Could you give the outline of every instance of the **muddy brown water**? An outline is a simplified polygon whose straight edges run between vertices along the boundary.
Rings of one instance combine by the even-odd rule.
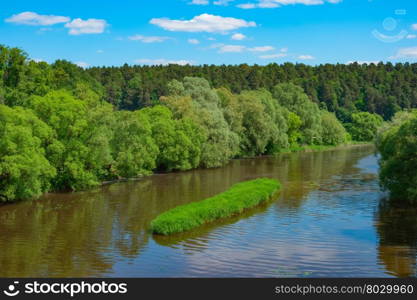
[[[154,175],[139,181],[114,184],[84,192],[47,194],[38,200],[0,206],[0,277],[241,277],[393,277],[416,276],[417,234],[417,211],[395,208],[383,201],[385,194],[380,190],[377,177],[378,167],[377,159],[371,146],[356,146],[320,152],[282,154],[276,157],[268,157],[234,160],[222,168]],[[243,215],[218,221],[189,232],[168,237],[154,236],[149,233],[149,223],[157,214],[179,205],[200,200],[226,190],[234,183],[259,177],[278,178],[284,186],[282,192],[268,203],[247,211]]]

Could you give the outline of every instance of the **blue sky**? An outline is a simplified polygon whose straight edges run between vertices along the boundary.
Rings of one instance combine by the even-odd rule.
[[[104,0],[38,1],[21,0],[0,2],[0,44],[19,47],[27,51],[32,59],[52,62],[57,59],[66,59],[83,66],[91,66],[133,64],[164,64],[169,63],[190,64],[259,64],[293,62],[300,62],[308,64],[388,61],[399,62],[417,62],[417,1],[411,0],[195,0],[131,0],[116,1]]]

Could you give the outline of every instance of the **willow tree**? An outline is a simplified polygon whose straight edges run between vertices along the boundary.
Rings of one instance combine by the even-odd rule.
[[[156,160],[156,164],[159,169],[168,171],[177,170],[186,170],[198,167],[201,159],[201,145],[205,138],[200,133],[198,126],[188,119],[182,119],[178,120],[174,119],[171,111],[166,107],[158,105],[153,107],[143,109],[139,112],[145,115],[149,118],[152,130],[152,137],[159,150]]]
[[[344,127],[341,123],[336,117],[335,114],[327,111],[322,111],[322,122],[321,126],[322,130],[321,135],[323,144],[328,145],[338,145],[343,143],[349,140],[349,135]]]
[[[204,138],[201,148],[201,158],[200,165],[206,167],[216,167],[224,164],[237,154],[238,150],[239,140],[238,135],[231,130],[225,119],[222,111],[220,108],[220,100],[215,90],[211,88],[208,82],[202,78],[185,77],[182,83],[178,82],[171,83],[171,90],[175,91],[173,95],[162,98],[162,102],[166,103],[173,112],[175,117],[180,118],[188,118],[198,125]]]
[[[48,153],[48,157],[51,162],[57,169],[57,176],[53,181],[54,189],[65,189],[78,190],[87,188],[98,184],[102,179],[106,177],[106,170],[112,161],[109,148],[110,140],[112,136],[111,122],[105,121],[112,118],[112,111],[111,107],[98,105],[94,106],[85,101],[74,98],[70,93],[61,90],[51,92],[42,97],[40,96],[34,96],[29,100],[28,105],[37,115],[42,120],[52,128],[57,141],[47,149]]]
[[[111,142],[113,156],[114,160],[111,167],[112,175],[118,178],[138,177],[151,174],[152,170],[156,168],[156,161],[158,153],[158,148],[152,137],[152,128],[148,117],[139,111],[132,112],[128,111],[116,111],[115,135]]]
[[[46,153],[45,148],[54,143],[53,131],[50,127],[40,120],[29,110],[24,109],[20,107],[11,108],[0,104],[0,202],[31,198],[39,196],[50,189],[50,181],[56,175],[56,171],[46,157]]]

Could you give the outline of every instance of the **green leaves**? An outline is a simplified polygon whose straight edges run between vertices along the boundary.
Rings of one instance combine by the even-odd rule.
[[[392,121],[384,128],[379,133],[377,144],[378,149],[381,155],[380,166],[380,179],[381,185],[390,191],[392,199],[400,203],[416,205],[417,203],[417,112],[411,113],[397,113]]]
[[[354,141],[372,141],[376,136],[378,129],[383,123],[383,119],[379,115],[366,112],[361,112],[357,113],[352,113],[352,122],[346,125],[347,129],[351,135]]]
[[[0,104],[0,201],[12,201],[16,199],[23,199],[38,196],[49,190],[51,180],[56,174],[56,170],[45,157],[45,151],[44,147],[50,143],[52,138],[52,130],[44,123],[37,118],[31,111],[20,108],[9,108]]]

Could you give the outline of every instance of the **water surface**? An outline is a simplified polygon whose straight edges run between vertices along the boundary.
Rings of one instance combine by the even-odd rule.
[[[136,182],[120,183],[85,192],[62,194],[49,194],[37,200],[0,207],[0,277],[85,277],[89,276],[156,277],[368,277],[416,276],[417,236],[417,212],[393,207],[384,201],[385,194],[380,191],[377,178],[378,166],[373,147],[363,146],[337,149],[323,152],[283,154],[278,156],[235,160],[223,168],[155,175]],[[279,178],[283,185],[282,193],[269,203],[247,211],[241,216],[220,221],[183,234],[168,237],[152,236],[148,229],[150,221],[160,213],[181,204],[200,200],[226,190],[234,183],[259,177]]]

